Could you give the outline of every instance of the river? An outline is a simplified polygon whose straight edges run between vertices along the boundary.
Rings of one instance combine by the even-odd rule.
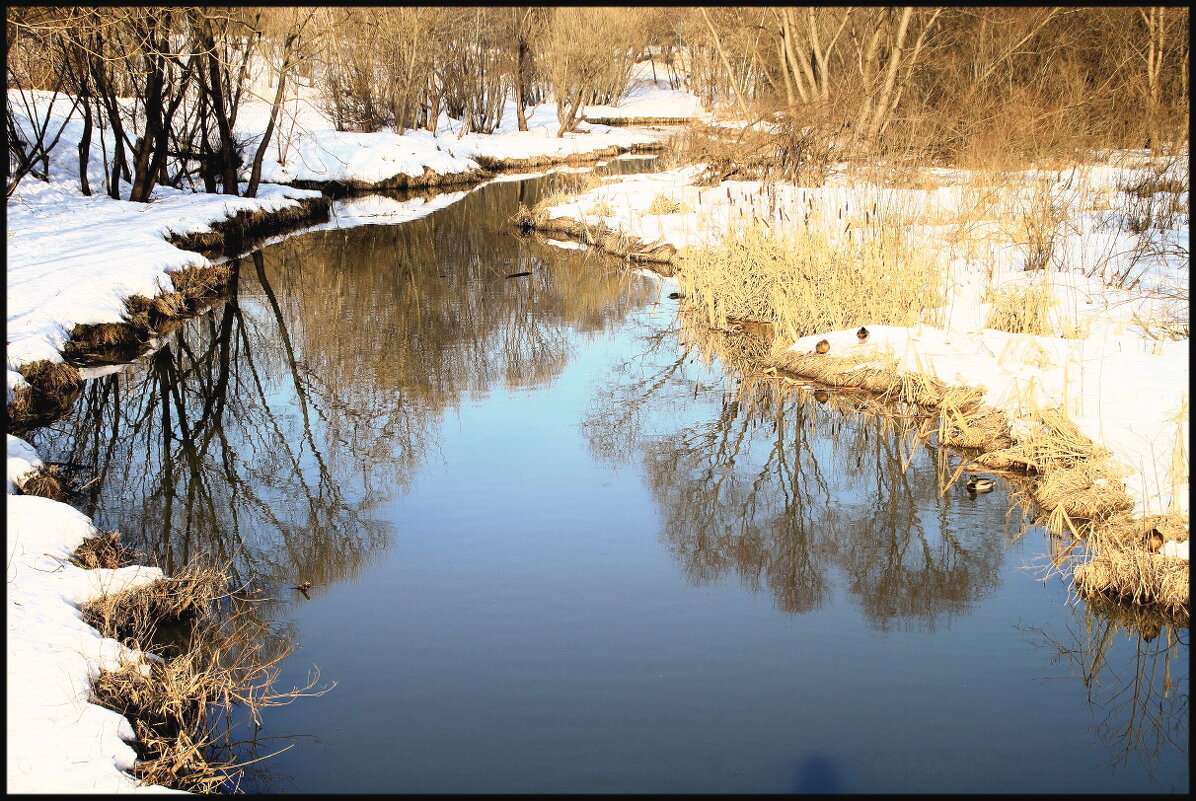
[[[44,459],[83,465],[87,512],[169,570],[200,554],[228,561],[237,582],[262,590],[262,638],[286,657],[279,684],[304,685],[314,665],[331,692],[266,711],[250,755],[289,749],[250,768],[242,788],[266,792],[1188,792],[1188,629],[1161,628],[1076,601],[1049,567],[1060,543],[1024,521],[1007,482],[979,497],[944,485],[958,461],[914,436],[917,418],[861,413],[859,396],[820,393],[743,373],[748,340],[717,343],[690,324],[673,286],[601,255],[520,237],[505,223],[520,202],[533,203],[555,178],[491,183],[426,216],[399,224],[324,229],[288,238],[240,259],[234,297],[174,332],[160,350],[127,369],[90,380],[70,416],[30,436]]]

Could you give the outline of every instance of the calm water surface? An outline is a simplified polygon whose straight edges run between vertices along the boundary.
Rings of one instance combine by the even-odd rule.
[[[162,350],[127,371],[92,380],[72,416],[33,437],[45,458],[82,464],[97,525],[120,529],[168,569],[200,553],[231,559],[237,577],[278,600],[259,605],[270,649],[293,645],[280,684],[304,685],[314,664],[332,692],[267,711],[256,754],[294,745],[250,775],[248,790],[295,792],[1184,792],[1188,791],[1188,632],[1075,603],[1058,577],[1043,579],[1059,544],[1022,521],[1005,488],[972,499],[958,486],[939,491],[958,463],[950,454],[911,444],[918,419],[860,415],[853,396],[817,396],[734,370],[751,342],[706,343],[661,283],[604,258],[515,237],[504,222],[520,202],[531,203],[551,187],[538,179],[489,185],[415,222],[305,233],[241,260],[237,296],[173,334]],[[355,207],[387,211],[395,202],[376,198]],[[288,587],[304,579],[315,584],[308,599]]]

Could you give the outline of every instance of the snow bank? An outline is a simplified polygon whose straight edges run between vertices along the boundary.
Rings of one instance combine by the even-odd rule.
[[[544,103],[529,112],[527,131],[518,131],[514,106],[509,101],[500,124],[492,134],[462,133],[461,123],[443,114],[434,133],[426,130],[409,130],[399,134],[392,130],[366,133],[339,132],[322,110],[318,98],[313,95],[287,104],[276,142],[269,149],[263,163],[263,180],[279,183],[292,183],[297,181],[383,183],[402,175],[414,179],[429,172],[439,176],[461,175],[482,169],[479,159],[491,162],[538,160],[560,160],[587,156],[615,148],[626,149],[656,144],[660,138],[648,134],[582,123],[576,132],[557,138],[556,104]],[[238,129],[251,141],[264,129],[269,107],[261,102],[249,104],[239,120]]]
[[[142,657],[114,640],[103,637],[81,619],[80,606],[100,595],[147,584],[163,576],[159,569],[143,567],[85,570],[70,564],[69,557],[84,540],[96,532],[89,518],[65,504],[40,497],[13,494],[14,465],[20,471],[41,464],[35,451],[22,440],[8,436],[9,488],[7,503],[7,724],[8,728],[7,785],[8,793],[173,792],[163,787],[140,787],[129,773],[135,761],[133,726],[122,715],[89,702],[91,681],[100,671],[117,669]]]
[[[167,187],[157,188],[150,204],[135,204],[103,195],[84,197],[69,177],[48,182],[25,179],[8,202],[8,279],[7,325],[9,389],[21,384],[18,366],[38,360],[62,361],[61,352],[75,324],[115,323],[123,320],[124,300],[135,295],[151,297],[170,287],[170,271],[212,264],[205,256],[170,245],[168,236],[210,232],[211,225],[242,211],[274,211],[299,204],[301,198],[318,196],[318,192],[264,184],[257,198],[185,192]]]
[[[564,217],[629,233],[651,246],[667,243],[677,248],[711,246],[756,220],[763,219],[776,229],[814,230],[840,237],[881,226],[898,226],[943,258],[947,304],[927,314],[939,327],[868,326],[873,334],[867,347],[859,347],[854,330],[815,333],[793,344],[793,350],[810,351],[819,339],[829,339],[832,353],[860,352],[862,366],[883,352],[892,355],[903,368],[931,374],[948,384],[984,386],[988,402],[1021,426],[1035,407],[1061,406],[1086,436],[1107,449],[1126,470],[1125,482],[1140,515],[1188,510],[1188,339],[1173,341],[1165,331],[1187,329],[1189,218],[1179,216],[1177,228],[1159,232],[1149,248],[1126,218],[1129,197],[1121,189],[1158,172],[1141,154],[1119,154],[1121,159],[1060,173],[1026,172],[1004,189],[1002,205],[981,209],[977,177],[957,170],[928,170],[929,189],[881,187],[839,172],[816,188],[738,181],[705,188],[693,186],[699,167],[617,178],[545,211],[548,218]],[[994,291],[1003,292],[1046,280],[1055,304],[1049,314],[1057,336],[1028,336],[984,328]],[[1026,271],[1025,230],[1009,233],[1005,224],[1027,225],[1044,196],[1059,216],[1050,271]],[[681,204],[676,214],[650,214],[648,210],[659,195]],[[1117,287],[1110,276],[1131,275]]]
[[[699,119],[710,120],[711,116],[697,96],[686,90],[672,88],[668,81],[647,78],[635,79],[618,105],[590,105],[585,108],[585,117],[595,119],[622,119],[645,118],[686,120]]]

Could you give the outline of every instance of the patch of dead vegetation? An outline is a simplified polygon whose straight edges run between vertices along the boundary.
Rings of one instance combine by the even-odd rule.
[[[41,360],[20,366],[18,370],[28,384],[13,391],[13,399],[7,404],[8,433],[19,435],[32,429],[46,424],[60,417],[69,409],[81,390],[83,381],[78,369],[66,363]]]
[[[66,501],[69,496],[67,479],[60,471],[57,465],[47,465],[32,472],[17,483],[17,489],[21,494],[42,497],[61,502]]]
[[[100,533],[85,540],[76,550],[71,558],[72,563],[83,569],[116,569],[133,564],[139,555],[121,541],[121,534],[117,531]]]
[[[290,703],[297,697],[322,694],[332,687],[318,688],[318,670],[305,686],[282,691],[276,687],[280,664],[290,650],[270,647],[264,624],[253,612],[253,601],[228,590],[227,567],[196,562],[167,578],[140,588],[104,596],[83,606],[84,619],[102,634],[126,644],[134,654],[119,670],[102,672],[92,685],[93,702],[129,717],[137,735],[139,759],[132,772],[143,782],[195,792],[226,792],[235,787],[247,763],[219,756],[231,746],[230,732],[213,712],[238,706],[247,709],[251,720],[259,726],[262,708]],[[76,556],[100,564],[118,564],[127,557],[115,536]],[[156,635],[161,626],[186,624],[183,646],[163,646]]]

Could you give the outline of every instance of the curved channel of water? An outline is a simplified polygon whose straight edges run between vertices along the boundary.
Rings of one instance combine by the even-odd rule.
[[[519,202],[534,203],[549,181],[493,183],[420,220],[298,235],[241,260],[236,297],[174,333],[164,348],[129,370],[91,381],[72,415],[32,437],[46,459],[78,464],[98,526],[120,529],[168,570],[200,553],[230,559],[237,577],[275,599],[259,605],[266,638],[296,648],[283,664],[282,685],[304,685],[314,664],[333,691],[267,711],[256,754],[294,746],[256,767],[247,790],[318,792],[1187,792],[1188,788],[1188,629],[1172,630],[1074,602],[1059,578],[1044,578],[1054,544],[1040,529],[1023,526],[1005,487],[978,497],[940,488],[954,467],[947,454],[912,444],[913,419],[860,415],[848,397],[785,389],[765,379],[741,381],[687,329],[669,287],[600,256],[517,238],[505,223]],[[312,581],[307,598],[290,586]]]

